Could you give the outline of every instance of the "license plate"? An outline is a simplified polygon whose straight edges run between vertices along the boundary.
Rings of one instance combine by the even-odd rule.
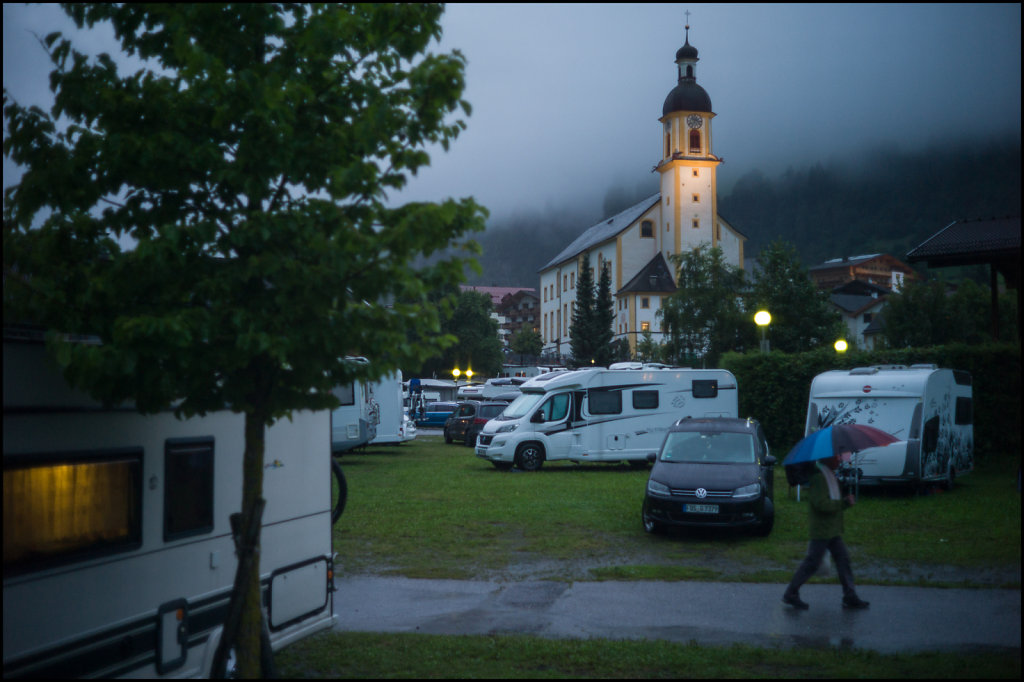
[[[701,513],[716,514],[720,511],[718,505],[698,504],[684,504],[684,512],[695,513]]]

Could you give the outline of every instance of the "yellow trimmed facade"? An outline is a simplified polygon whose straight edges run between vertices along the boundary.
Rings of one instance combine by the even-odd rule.
[[[602,267],[611,267],[615,339],[627,338],[633,351],[647,329],[658,342],[662,335],[657,315],[663,300],[675,290],[674,273],[668,257],[707,244],[721,248],[727,263],[742,268],[746,237],[718,215],[717,194],[717,168],[723,161],[712,153],[712,110],[709,96],[696,82],[697,50],[688,44],[688,25],[685,44],[677,53],[678,83],[665,100],[661,122],[659,161],[655,168],[660,176],[660,192],[588,228],[540,271],[541,329],[545,354],[566,357],[570,355],[569,333],[578,277],[583,261],[593,267],[595,287]]]

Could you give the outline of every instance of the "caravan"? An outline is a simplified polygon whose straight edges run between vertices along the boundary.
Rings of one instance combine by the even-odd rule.
[[[973,408],[971,375],[967,372],[940,368],[931,364],[910,365],[874,366],[824,372],[813,379],[810,389],[805,435],[832,424],[853,423],[866,424],[885,431],[901,440],[888,446],[867,449],[856,454],[851,464],[861,484],[904,483],[915,485],[938,482],[952,488],[955,477],[973,470]]]
[[[648,455],[657,453],[669,427],[683,417],[736,417],[738,412],[737,386],[734,376],[726,370],[703,370],[641,366],[637,363],[622,369],[589,368],[568,372],[554,372],[534,377],[520,386],[522,394],[507,407],[503,413],[486,424],[477,439],[476,454],[499,468],[515,467],[530,471],[539,469],[544,461],[562,460],[612,462],[627,461],[638,466],[646,466]]]
[[[144,416],[129,408],[106,409],[82,393],[71,389],[49,362],[38,334],[9,335],[5,328],[3,356],[3,623],[3,677],[103,677],[208,676],[224,623],[237,564],[229,517],[241,508],[245,416],[225,411],[179,420],[170,411]],[[328,412],[299,412],[267,429],[265,461],[260,576],[270,640],[274,649],[333,625],[332,583],[331,470]]]
[[[408,417],[404,403],[404,396],[402,374],[399,370],[372,384],[372,394],[378,406],[379,422],[376,427],[376,436],[369,441],[371,445],[386,445],[403,443],[416,437],[416,424]]]
[[[380,421],[379,406],[373,395],[373,383],[357,380],[346,385],[335,388],[333,392],[342,404],[331,413],[331,453],[339,454],[370,443],[377,436],[377,427]],[[347,361],[366,364],[368,360],[362,357],[347,357]]]

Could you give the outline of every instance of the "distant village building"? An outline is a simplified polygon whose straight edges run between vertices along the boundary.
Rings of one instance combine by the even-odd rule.
[[[523,326],[539,332],[537,320],[539,316],[539,298],[535,289],[522,287],[499,287],[460,285],[460,291],[474,291],[487,294],[491,298],[492,310],[491,317],[497,321],[499,338],[503,348],[508,348],[511,339]]]
[[[870,254],[850,257],[836,258],[809,268],[809,275],[819,289],[829,290],[852,281],[860,281],[898,291],[903,281],[917,280],[918,276],[912,267],[888,254]]]
[[[830,302],[839,311],[848,330],[847,339],[851,340],[857,348],[869,350],[874,349],[879,335],[882,331],[879,314],[886,303],[888,295],[892,293],[891,289],[860,280],[853,280],[834,288],[830,296]]]
[[[708,93],[696,82],[697,49],[689,45],[687,25],[684,45],[675,53],[679,79],[664,101],[659,142],[660,157],[654,168],[660,175],[661,191],[589,228],[540,269],[540,328],[546,356],[565,357],[570,353],[570,327],[580,269],[585,262],[594,270],[595,285],[603,268],[611,274],[615,316],[613,330],[616,339],[627,338],[634,353],[639,335],[649,330],[657,342],[663,339],[657,315],[665,298],[676,290],[674,274],[667,258],[705,244],[721,248],[727,263],[742,268],[745,237],[718,214],[716,171],[722,160],[712,152],[712,120],[715,116]]]

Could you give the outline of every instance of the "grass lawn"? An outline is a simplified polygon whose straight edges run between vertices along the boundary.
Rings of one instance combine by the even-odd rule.
[[[787,487],[781,466],[776,472],[776,525],[770,537],[758,538],[741,533],[674,533],[648,537],[641,528],[640,509],[648,472],[626,466],[547,464],[538,473],[500,472],[461,445],[446,445],[440,436],[421,436],[411,443],[345,455],[341,460],[348,486],[348,504],[334,531],[338,575],[366,572],[424,578],[471,579],[504,576],[568,580],[630,579],[787,581],[806,549],[806,510]],[[772,649],[738,645],[719,647],[656,641],[561,640],[524,636],[456,636],[327,632],[290,645],[276,655],[279,676],[299,678],[894,678],[1021,678],[1020,656],[1018,652],[891,654],[835,648]],[[977,470],[959,480],[953,493],[919,495],[897,490],[863,490],[858,505],[847,513],[845,538],[852,552],[858,583],[971,586],[974,574],[993,568],[1020,574],[1020,495],[1017,489],[1018,456],[979,462]],[[918,566],[956,568],[957,579],[937,582],[909,569]],[[879,577],[863,570],[871,565],[890,568]],[[548,561],[548,576],[535,573]],[[999,586],[1020,586],[1017,578]]]
[[[482,578],[502,573],[514,579],[519,569],[553,560],[550,578],[583,580],[675,579],[786,582],[806,549],[806,509],[788,487],[780,465],[775,476],[775,530],[765,539],[738,532],[694,532],[649,536],[642,531],[639,514],[649,470],[620,465],[548,463],[537,473],[502,472],[475,456],[467,446],[445,444],[440,436],[423,436],[400,446],[376,447],[340,458],[348,484],[348,504],[334,531],[339,574],[369,572],[424,578]],[[858,582],[866,584],[923,584],[922,571],[910,571],[912,567],[955,567],[959,579],[938,584],[980,585],[970,577],[992,567],[1020,573],[1020,498],[1016,487],[1018,459],[980,460],[975,471],[958,479],[954,492],[918,495],[906,490],[862,488],[859,503],[846,513],[846,541],[851,550]],[[584,565],[583,574],[565,567]],[[1001,585],[1020,587],[1016,578]]]

